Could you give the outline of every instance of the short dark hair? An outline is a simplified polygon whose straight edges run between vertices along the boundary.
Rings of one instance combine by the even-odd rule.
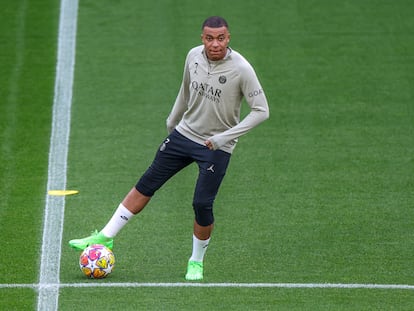
[[[203,23],[202,25],[202,29],[203,31],[204,27],[218,28],[225,26],[224,27],[228,28],[228,26],[227,21],[223,18],[219,16],[210,16],[212,17],[208,17]]]

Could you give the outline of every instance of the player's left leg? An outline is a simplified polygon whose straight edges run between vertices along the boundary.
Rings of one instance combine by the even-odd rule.
[[[213,204],[222,181],[225,175],[230,159],[231,154],[218,150],[214,151],[203,148],[200,153],[197,153],[197,161],[199,168],[199,174],[194,194],[193,205],[195,216],[193,239],[193,251],[188,263],[186,278],[188,280],[199,280],[203,279],[203,264],[204,258],[210,239],[214,224]]]

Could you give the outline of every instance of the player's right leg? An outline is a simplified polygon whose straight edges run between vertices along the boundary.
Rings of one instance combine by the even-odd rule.
[[[112,250],[113,244],[113,239],[118,233],[129,221],[132,217],[144,208],[151,198],[142,194],[133,187],[129,193],[126,196],[123,201],[118,207],[104,228],[99,232],[95,231],[90,236],[78,239],[70,240],[69,244],[73,249],[82,250],[91,245],[96,244],[101,244],[106,246]]]
[[[113,239],[117,234],[128,222],[133,216],[142,210],[156,191],[170,178],[193,161],[192,159],[185,155],[186,150],[182,144],[182,139],[180,135],[174,131],[170,135],[161,145],[151,165],[142,176],[135,186],[124,199],[104,228],[99,232],[95,231],[89,236],[82,238],[69,241],[69,245],[73,248],[78,250],[82,250],[93,244],[103,244],[112,250],[113,244]]]
[[[88,246],[96,244],[100,244],[105,246],[112,250],[113,246],[113,240],[112,238],[108,238],[101,233],[103,232],[98,232],[96,229],[90,236],[83,238],[70,240],[69,245],[73,248],[81,251],[88,247]]]

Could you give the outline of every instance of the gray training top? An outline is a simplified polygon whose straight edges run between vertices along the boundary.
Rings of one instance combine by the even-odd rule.
[[[224,59],[217,61],[208,60],[203,45],[190,49],[186,59],[182,83],[174,105],[167,121],[167,128],[170,133],[174,128],[184,136],[202,145],[208,139],[212,142],[214,150],[219,149],[232,154],[238,138],[269,117],[269,110],[266,97],[254,70],[247,60],[239,53],[229,48],[227,54]],[[251,110],[247,116],[240,122],[240,110],[243,97],[245,98]]]

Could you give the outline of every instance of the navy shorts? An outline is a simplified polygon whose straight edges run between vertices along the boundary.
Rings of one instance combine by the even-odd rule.
[[[199,172],[197,181],[194,192],[193,205],[201,205],[205,207],[212,207],[219,188],[227,169],[230,160],[231,154],[220,150],[212,150],[187,138],[175,130],[165,139],[165,141],[160,146],[152,163],[134,187],[145,196],[153,196],[156,191],[168,180],[178,172],[192,163],[196,162],[199,168]]]

